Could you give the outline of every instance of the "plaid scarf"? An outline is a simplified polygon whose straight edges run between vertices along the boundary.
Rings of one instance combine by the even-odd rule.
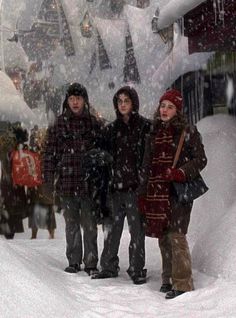
[[[171,167],[174,157],[176,149],[173,145],[173,129],[170,125],[166,127],[160,127],[157,132],[153,140],[153,157],[152,155],[150,174],[148,181],[147,188],[147,194],[145,207],[146,225],[146,235],[153,237],[161,237],[163,233],[167,228],[170,222],[171,215],[170,200],[170,182],[164,180],[163,175],[167,168]]]

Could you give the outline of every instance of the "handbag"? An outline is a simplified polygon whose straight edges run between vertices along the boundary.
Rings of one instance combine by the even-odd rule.
[[[208,191],[209,188],[207,186],[202,177],[200,173],[197,177],[192,180],[181,183],[179,182],[173,182],[173,186],[177,197],[178,198],[178,202],[183,203],[190,203]],[[172,168],[175,168],[179,158],[180,152],[181,152],[185,136],[185,131],[183,131],[181,135],[180,139],[173,163]]]

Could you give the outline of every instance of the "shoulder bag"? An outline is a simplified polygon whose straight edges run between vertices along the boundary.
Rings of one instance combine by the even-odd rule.
[[[180,202],[184,204],[189,203],[196,199],[208,191],[208,188],[204,181],[202,177],[199,172],[199,174],[197,177],[192,180],[181,183],[179,182],[173,182],[173,186],[178,199],[178,202]],[[185,136],[185,131],[184,129],[181,135],[177,149],[172,167],[175,168],[179,158],[182,148]]]

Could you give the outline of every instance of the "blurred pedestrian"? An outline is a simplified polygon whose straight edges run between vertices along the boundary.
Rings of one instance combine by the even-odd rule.
[[[47,229],[49,233],[49,238],[53,240],[56,227],[56,222],[54,210],[54,202],[53,193],[50,193],[50,189],[47,188],[47,184],[43,184],[36,187],[28,188],[27,195],[28,196],[29,214],[28,225],[32,232],[31,239],[36,239],[37,237],[38,229]],[[42,158],[45,146],[46,134],[46,128],[39,128],[36,124],[31,131],[29,146],[30,150],[31,150],[39,154],[42,160]]]

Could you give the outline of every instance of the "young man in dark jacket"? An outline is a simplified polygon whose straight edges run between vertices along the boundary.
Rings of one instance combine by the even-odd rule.
[[[141,284],[146,282],[145,255],[145,248],[144,244],[145,240],[144,230],[141,217],[137,205],[137,198],[136,191],[139,185],[139,174],[144,152],[145,136],[149,131],[151,123],[139,114],[139,100],[138,95],[134,88],[126,86],[117,91],[113,99],[114,106],[117,116],[116,120],[106,127],[104,137],[106,150],[113,156],[112,173],[112,178],[110,184],[110,198],[113,221],[107,237],[104,241],[104,248],[101,257],[101,272],[96,274],[91,278],[108,278],[118,276],[119,266],[118,250],[123,229],[125,216],[127,219],[131,238],[129,246],[129,267],[127,272],[135,284]]]
[[[85,171],[82,166],[83,158],[88,151],[97,147],[97,143],[100,135],[101,123],[97,120],[95,116],[91,115],[89,109],[89,101],[86,89],[80,83],[73,83],[68,88],[63,106],[63,112],[57,119],[53,127],[49,127],[44,159],[44,180],[51,188],[56,187],[56,192],[60,199],[60,206],[64,212],[64,216],[66,225],[66,254],[69,264],[65,269],[66,272],[73,273],[80,271],[80,267],[83,258],[84,266],[84,270],[90,275],[96,271],[98,259],[97,242],[97,231],[96,216],[93,207],[93,202],[86,183]],[[81,226],[83,229],[83,242],[84,248],[82,248]]]

